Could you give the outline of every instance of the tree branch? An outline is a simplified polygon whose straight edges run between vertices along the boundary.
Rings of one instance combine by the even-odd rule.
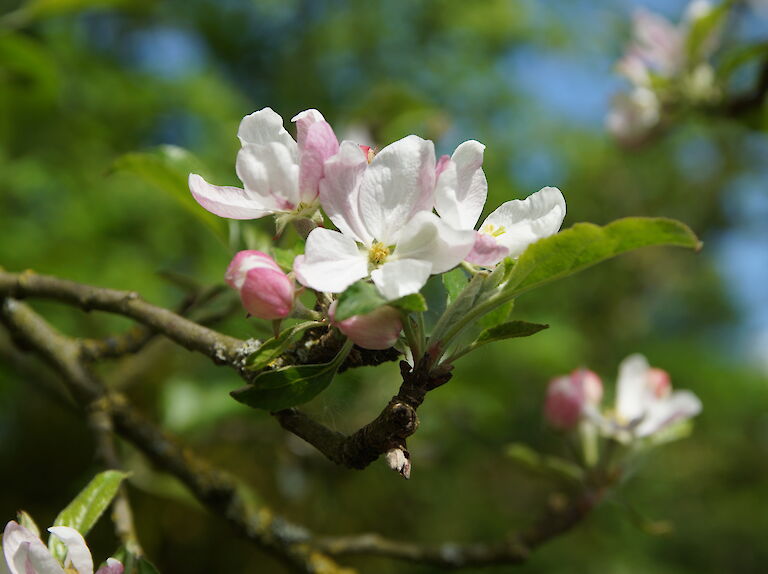
[[[39,355],[59,372],[67,386],[80,405],[88,409],[96,409],[108,414],[117,432],[141,451],[158,467],[179,479],[201,503],[214,513],[223,517],[243,536],[299,572],[336,572],[337,568],[333,561],[316,551],[296,542],[296,537],[307,538],[304,529],[291,524],[263,508],[257,510],[247,503],[236,482],[228,475],[210,467],[187,449],[183,448],[133,409],[124,396],[107,393],[94,374],[81,361],[77,342],[62,335],[27,306],[8,297],[2,303],[0,318],[15,339]]]
[[[86,311],[99,310],[127,316],[163,334],[187,349],[203,353],[217,363],[228,363],[234,365],[242,360],[243,341],[211,330],[166,309],[152,305],[141,299],[137,293],[132,292],[93,287],[28,271],[21,273],[10,273],[0,270],[0,295],[17,298],[38,297],[53,299],[79,307]]]

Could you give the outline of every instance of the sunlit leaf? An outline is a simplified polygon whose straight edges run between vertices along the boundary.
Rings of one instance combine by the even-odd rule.
[[[87,534],[112,501],[127,474],[116,470],[109,470],[96,475],[90,482],[75,498],[68,506],[61,511],[54,521],[53,526],[67,526],[77,529],[83,536]],[[56,536],[51,536],[48,545],[51,552],[56,558],[63,562],[66,555],[66,547]]]
[[[579,223],[570,228],[550,237],[538,241],[524,252],[513,267],[504,289],[505,293],[517,295],[538,286],[567,276],[605,260],[640,247],[657,246],[676,246],[698,249],[702,246],[695,234],[683,223],[667,218],[642,218],[638,217],[617,220],[603,227],[587,223]]]
[[[17,513],[17,519],[19,524],[30,531],[39,538],[41,534],[39,528],[35,522],[29,514],[26,511],[22,510]]]
[[[468,282],[467,273],[460,267],[443,274],[442,275],[442,280],[448,295],[448,304],[452,303],[458,296],[461,291],[467,286]]]
[[[484,330],[478,337],[476,341],[477,345],[487,344],[496,341],[512,338],[528,337],[548,328],[548,325],[532,323],[516,320],[497,325],[497,326]]]
[[[403,297],[393,302],[389,303],[392,306],[403,310],[407,312],[423,312],[427,310],[427,303],[425,297],[419,293],[415,293]]]
[[[201,167],[198,160],[189,152],[179,147],[166,145],[149,152],[135,152],[124,155],[117,159],[113,165],[113,169],[119,173],[130,174],[137,177],[144,182],[174,198],[183,208],[187,210],[203,223],[223,242],[227,244],[229,237],[228,220],[216,216],[202,208],[193,198],[188,188],[188,178],[190,173],[204,171]]]

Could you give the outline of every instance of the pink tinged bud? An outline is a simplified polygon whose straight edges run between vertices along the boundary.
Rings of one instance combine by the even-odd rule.
[[[590,370],[581,368],[575,371],[571,375],[574,383],[581,389],[585,402],[592,405],[597,405],[601,402],[603,394],[603,386],[601,380],[597,374]]]
[[[545,416],[548,422],[555,428],[565,430],[571,429],[577,426],[587,409],[598,405],[602,399],[603,387],[600,378],[593,372],[587,369],[579,369],[568,375],[552,380],[549,385],[545,405]]]
[[[261,252],[253,250],[245,250],[236,254],[226,271],[225,278],[228,284],[239,291],[243,305],[250,315],[262,319],[273,320],[287,317],[292,312],[295,291],[293,280],[287,276],[272,258]]]
[[[544,410],[545,417],[551,426],[557,429],[566,430],[574,428],[578,425],[582,415],[584,401],[580,388],[574,384],[570,376],[563,376],[551,381],[548,387]]]
[[[671,382],[669,374],[662,369],[656,368],[650,368],[647,373],[647,381],[653,395],[658,398],[663,398],[669,396],[671,392]]]
[[[403,328],[401,317],[398,310],[389,306],[383,306],[365,315],[356,315],[337,323],[334,319],[337,301],[334,301],[328,309],[328,314],[332,324],[357,345],[365,349],[378,350],[388,349],[396,343]]]

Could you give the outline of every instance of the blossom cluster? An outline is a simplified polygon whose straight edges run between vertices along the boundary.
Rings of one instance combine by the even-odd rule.
[[[431,275],[445,273],[463,262],[476,268],[492,268],[506,258],[517,258],[532,242],[558,232],[565,215],[565,201],[559,189],[547,186],[524,200],[512,200],[501,205],[475,230],[487,198],[488,186],[482,167],[485,146],[473,140],[460,144],[451,156],[436,157],[434,143],[412,134],[377,151],[353,141],[339,141],[330,125],[317,110],[306,110],[293,118],[298,136],[295,141],[283,127],[282,118],[268,107],[243,118],[238,133],[241,144],[235,167],[243,188],[212,185],[196,174],[190,174],[189,184],[193,197],[203,207],[218,216],[235,219],[253,219],[275,215],[279,233],[289,221],[301,220],[310,227],[303,254],[297,255],[288,274],[266,253],[251,250],[237,253],[226,273],[227,282],[240,292],[245,309],[253,316],[273,320],[293,316],[297,292],[302,286],[333,297],[361,280],[371,282],[385,301],[392,302],[420,291]],[[383,307],[370,315],[334,321],[332,305],[326,309],[327,318],[358,345],[373,349],[391,347],[402,328],[400,314],[392,307]],[[325,216],[337,229],[325,227]]]
[[[620,364],[616,388],[615,403],[612,408],[600,409],[603,396],[603,385],[598,375],[586,369],[579,369],[570,374],[553,379],[548,387],[544,410],[545,418],[555,428],[565,430],[586,426],[596,430],[602,436],[627,444],[652,437],[659,439],[665,431],[701,412],[701,402],[692,392],[685,390],[673,392],[668,372],[650,366],[646,358],[638,353],[628,357]]]
[[[693,105],[715,101],[719,96],[719,91],[709,59],[718,46],[720,36],[718,23],[720,15],[708,0],[691,0],[680,23],[676,25],[660,15],[640,8],[633,15],[633,37],[624,55],[616,66],[618,72],[631,83],[631,91],[618,94],[606,119],[607,129],[622,143],[634,143],[661,122],[665,105],[685,102]]]

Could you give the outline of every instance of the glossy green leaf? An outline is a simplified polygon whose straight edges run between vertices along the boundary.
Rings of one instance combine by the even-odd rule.
[[[480,345],[490,343],[496,341],[513,338],[527,337],[535,334],[549,327],[549,325],[532,323],[516,320],[500,324],[494,327],[487,329],[480,333],[476,341],[476,345]]]
[[[711,8],[707,14],[694,20],[686,39],[686,48],[689,61],[694,62],[698,62],[707,56],[707,53],[712,50],[710,46],[719,33],[720,29],[729,13],[731,8],[730,1],[722,2],[718,5]]]
[[[349,287],[339,296],[334,318],[337,321],[342,321],[356,315],[366,314],[385,304],[386,300],[381,296],[374,285],[365,281],[358,281]]]
[[[265,368],[283,353],[302,336],[305,331],[311,327],[318,326],[318,322],[312,321],[307,321],[286,329],[276,338],[274,337],[267,340],[253,353],[248,356],[246,360],[246,368],[249,370],[261,370]]]
[[[448,295],[448,305],[453,302],[467,285],[469,281],[467,274],[460,266],[446,273],[442,274],[442,280]]]
[[[667,218],[643,218],[637,217],[617,220],[603,227],[587,223],[579,223],[568,229],[533,244],[521,255],[512,269],[504,289],[504,293],[517,295],[533,288],[564,277],[618,255],[638,248],[652,246],[676,246],[698,249],[702,246],[695,234],[683,223]]]
[[[189,152],[179,147],[166,145],[149,152],[140,152],[126,154],[117,159],[113,165],[113,170],[118,173],[132,174],[144,182],[174,198],[181,206],[197,218],[221,240],[226,243],[229,237],[228,221],[207,211],[196,202],[189,190],[188,179],[190,173],[203,171],[197,159]]]
[[[510,300],[482,316],[478,320],[478,325],[484,329],[489,329],[507,321],[508,318],[514,307],[514,300]]]
[[[403,297],[389,304],[392,306],[401,309],[407,312],[423,312],[427,310],[427,303],[425,297],[419,293],[415,293]]]
[[[61,511],[54,521],[53,526],[68,526],[76,529],[84,536],[88,533],[98,519],[110,504],[117,493],[121,483],[128,475],[122,472],[114,470],[109,470],[96,475],[90,482],[75,498],[68,506]],[[56,536],[50,536],[48,545],[52,554],[63,563],[66,554],[66,547]]]
[[[309,401],[330,385],[338,369],[346,357],[353,343],[348,341],[332,362],[322,364],[293,366],[264,372],[256,377],[251,383],[230,393],[236,400],[249,406],[270,411],[276,411],[292,407]]]

